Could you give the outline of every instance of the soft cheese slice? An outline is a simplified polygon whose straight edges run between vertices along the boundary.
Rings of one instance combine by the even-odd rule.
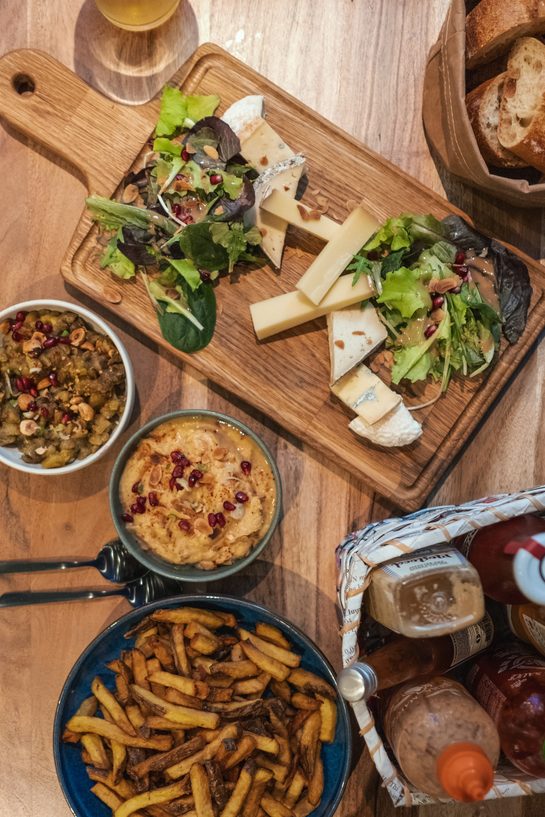
[[[355,286],[352,286],[352,276],[344,276],[335,284],[319,306],[312,304],[303,294],[298,291],[289,292],[251,305],[250,309],[256,335],[261,340],[319,317],[332,310],[340,309],[344,307],[367,299],[375,294],[372,286],[366,276],[362,276]]]
[[[395,393],[387,386],[366,366],[362,364],[358,368],[351,371],[330,387],[333,393],[369,424],[374,424],[380,420],[401,402],[401,396]]]
[[[222,118],[231,128],[237,135],[251,122],[259,119],[263,117],[264,107],[264,97],[260,95],[249,95],[233,103],[224,113]]]
[[[270,214],[261,210],[260,205],[263,197],[269,193],[271,189],[279,189],[290,192],[284,194],[294,197],[305,166],[305,158],[298,154],[293,155],[264,171],[254,183],[255,199],[255,206],[245,214],[244,219],[246,225],[256,225],[260,230],[262,237],[261,248],[277,268],[280,268],[287,226],[287,222],[275,215]]]
[[[302,292],[315,304],[319,304],[323,298],[365,243],[380,226],[376,219],[365,211],[362,207],[358,206],[347,218],[345,222],[341,225],[336,234],[328,243],[303,275],[297,284],[297,288]]]
[[[364,359],[387,339],[387,332],[374,306],[368,302],[363,309],[358,305],[329,313],[327,318],[331,368],[331,383],[336,381]]]
[[[333,238],[340,228],[340,224],[317,211],[310,208],[299,201],[294,200],[281,186],[271,185],[263,193],[263,199],[261,203],[261,211],[277,218],[285,220],[289,224],[307,232],[327,242]]]
[[[357,434],[377,445],[385,447],[400,447],[411,444],[422,435],[422,425],[415,420],[404,404],[400,402],[395,408],[375,423],[369,424],[360,416],[353,419],[348,427]]]

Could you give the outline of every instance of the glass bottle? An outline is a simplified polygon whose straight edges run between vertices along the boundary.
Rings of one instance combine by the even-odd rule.
[[[540,653],[545,656],[545,607],[530,603],[521,605],[508,605],[506,609],[507,618],[511,632],[523,641],[529,643]]]

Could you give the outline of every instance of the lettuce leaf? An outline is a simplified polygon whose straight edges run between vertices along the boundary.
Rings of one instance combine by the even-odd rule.
[[[118,238],[116,234],[109,241],[100,259],[100,265],[101,269],[108,267],[117,277],[127,280],[132,278],[136,275],[135,264],[120,251],[117,245]]]
[[[202,281],[198,270],[190,259],[177,259],[171,258],[169,264],[175,269],[178,274],[182,276],[193,292],[201,285]]]
[[[431,298],[427,289],[420,279],[421,274],[420,270],[402,267],[387,274],[382,285],[382,294],[376,299],[378,303],[387,304],[390,309],[397,309],[404,318],[410,318],[420,309],[430,310],[431,306]]]
[[[170,136],[180,129],[192,127],[195,122],[214,113],[221,100],[216,96],[185,95],[177,88],[166,86],[162,94],[159,118],[156,127],[156,136]]]
[[[176,156],[181,156],[182,147],[181,144],[172,142],[170,139],[163,137],[157,137],[153,143],[153,150],[158,153],[169,154]]]

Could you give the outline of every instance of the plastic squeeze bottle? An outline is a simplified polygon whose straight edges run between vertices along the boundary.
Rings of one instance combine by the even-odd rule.
[[[531,644],[538,652],[545,656],[545,607],[530,603],[521,605],[509,605],[505,608],[510,629],[521,640]]]
[[[469,672],[467,680],[468,689],[494,720],[500,736],[501,749],[512,764],[525,773],[538,777],[545,777],[545,660],[524,645],[514,643],[504,647],[498,648],[476,659]]]
[[[480,577],[485,595],[503,604],[522,604],[530,601],[539,604],[545,604],[545,519],[531,515],[524,515],[477,530],[453,540],[453,544],[461,551],[476,569]]]
[[[405,776],[418,790],[435,797],[449,796],[459,801],[470,802],[482,800],[493,785],[494,769],[499,758],[500,744],[497,730],[492,719],[460,683],[447,678],[439,676],[404,685],[394,692],[387,706],[383,722],[385,735]]]
[[[396,638],[340,672],[337,681],[339,690],[345,699],[353,702],[371,697],[379,690],[390,688],[407,681],[429,675],[444,673],[488,647],[492,641],[494,629],[491,617],[487,614],[480,622],[468,628],[449,635],[426,639]]]
[[[476,623],[482,619],[485,612],[483,591],[477,571],[456,548],[447,545],[436,548],[427,548],[407,556],[386,562],[373,569],[364,604],[369,614],[381,624],[402,635],[415,638],[429,638],[455,632]]]

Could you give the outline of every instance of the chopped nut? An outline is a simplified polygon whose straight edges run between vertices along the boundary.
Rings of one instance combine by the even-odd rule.
[[[46,339],[46,335],[40,332],[34,332],[30,339],[23,342],[22,347],[23,353],[28,354],[36,349],[41,348],[43,343]]]
[[[32,436],[39,428],[38,424],[34,420],[28,419],[24,419],[20,424],[19,428],[21,433],[25,436]]]
[[[48,388],[51,386],[51,382],[48,377],[45,377],[40,380],[37,385],[37,389],[40,391]]]
[[[92,421],[95,415],[95,410],[88,404],[83,402],[78,404],[77,409],[79,414],[84,421],[88,422]]]
[[[18,406],[23,412],[27,411],[30,405],[33,401],[33,397],[29,394],[20,394],[17,399]]]
[[[5,320],[0,323],[0,332],[3,334],[7,334],[10,330],[10,324],[8,320]]]
[[[298,203],[297,208],[301,216],[304,221],[317,220],[321,219],[321,214],[319,210],[315,209],[307,209],[302,205]]]
[[[438,294],[442,294],[458,287],[462,281],[456,274],[442,279],[438,279],[432,278],[429,283],[428,288],[429,292],[434,292]]]
[[[225,459],[226,455],[227,455],[228,451],[226,448],[220,447],[218,447],[214,449],[213,454],[213,458],[217,460],[221,460]]]
[[[318,204],[318,208],[321,213],[326,213],[329,208],[329,199],[325,196],[319,195],[315,198]]]
[[[203,152],[210,158],[216,161],[219,159],[219,155],[217,149],[210,145],[204,145],[203,148]]]
[[[86,335],[86,331],[84,327],[79,328],[75,329],[70,333],[69,337],[71,345],[78,347],[82,344],[84,340]]]
[[[334,345],[342,350],[343,349],[345,348],[345,344],[343,340],[336,340],[335,342],[334,340]]]
[[[88,341],[84,341],[86,342],[82,343],[80,348],[91,351],[95,351],[95,346],[92,342]]]
[[[283,186],[285,191],[288,192],[290,189],[289,185],[285,185]]]
[[[121,198],[124,203],[131,203],[135,201],[139,194],[139,188],[134,184],[128,184],[124,189]]]
[[[199,480],[199,484],[204,485],[209,485],[213,483],[214,481],[214,477],[209,473],[204,473],[202,478]]]
[[[265,155],[263,155],[260,159],[259,161],[260,165],[264,166],[268,165],[269,161],[267,156]]]
[[[210,531],[210,527],[208,524],[208,522],[201,518],[198,518],[194,524],[194,528],[196,532],[203,534],[208,534]]]
[[[364,336],[365,334],[365,332],[360,330],[356,330],[352,332],[353,337],[354,336]]]
[[[103,294],[105,298],[108,302],[116,304],[122,302],[122,296],[120,292],[113,287],[106,286],[103,290]]]
[[[160,484],[162,478],[163,470],[161,465],[154,465],[149,474],[149,483],[152,488]]]
[[[184,146],[185,151],[190,154],[194,154],[197,152],[196,149],[191,144],[187,143]]]

